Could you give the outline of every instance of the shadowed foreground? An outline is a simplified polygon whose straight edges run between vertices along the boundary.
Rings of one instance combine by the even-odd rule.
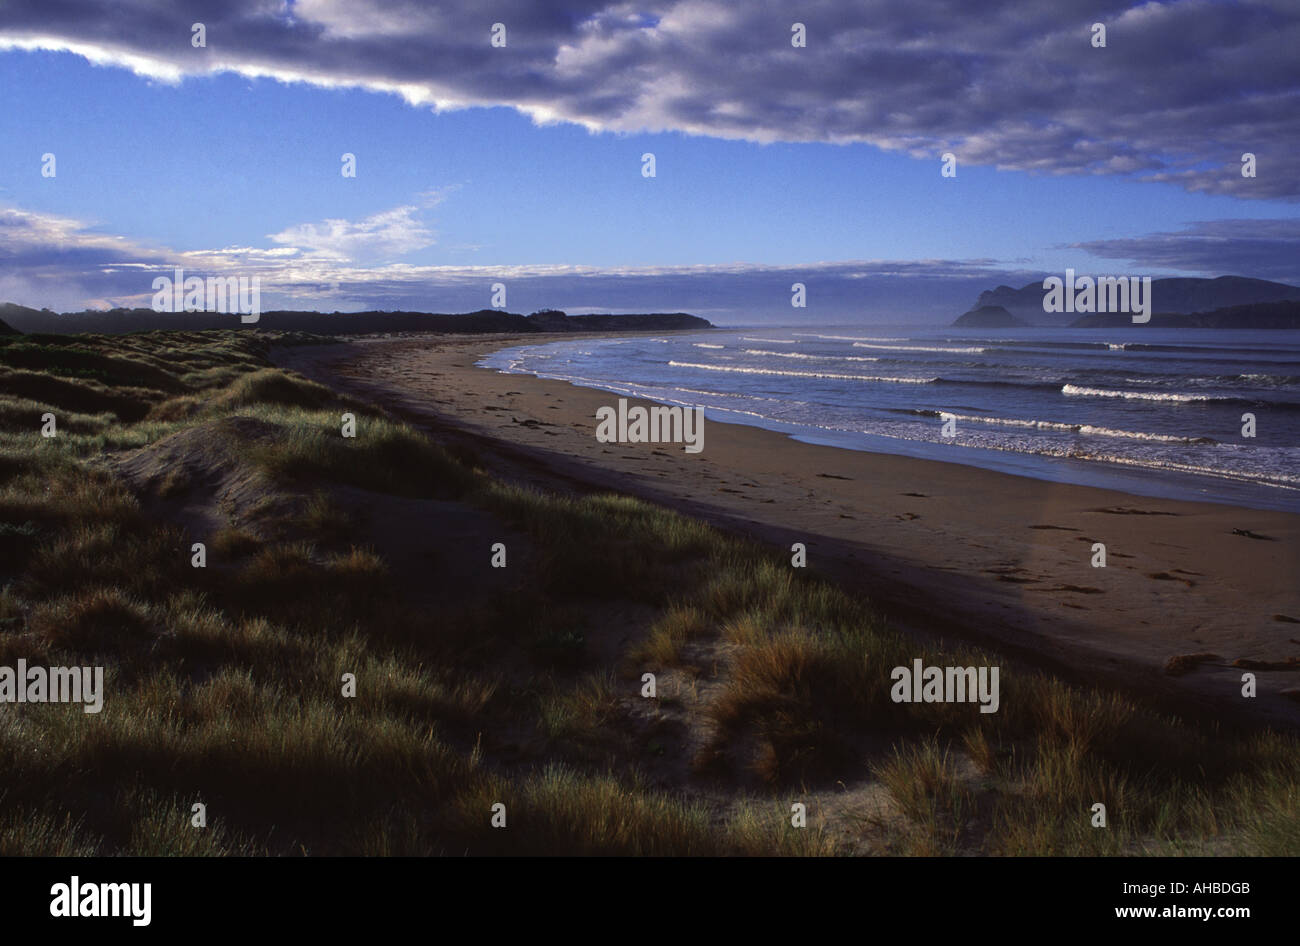
[[[1267,732],[1246,736],[1162,716],[1117,693],[1081,690],[992,654],[909,643],[864,601],[789,561],[789,551],[733,539],[700,522],[624,496],[544,494],[492,476],[469,450],[451,449],[369,405],[270,365],[266,335],[193,332],[0,339],[0,664],[105,665],[104,711],[86,715],[80,705],[0,704],[0,854],[955,854],[1300,853],[1300,753],[1294,736]],[[981,715],[972,704],[892,703],[889,670],[917,658],[929,665],[1002,666],[1000,711]],[[1108,828],[1090,826],[1094,803],[1107,805]],[[807,828],[791,826],[792,804],[807,805]],[[58,436],[39,435],[44,413],[56,414]],[[206,805],[207,828],[191,827],[193,804]],[[205,543],[206,568],[192,567],[192,543]],[[644,674],[655,673],[656,699],[643,698]],[[495,542],[505,545],[506,568],[492,568]],[[340,435],[345,413],[355,416],[356,437]],[[506,827],[491,826],[495,804],[505,805]],[[344,675],[355,675],[355,697],[344,696]]]

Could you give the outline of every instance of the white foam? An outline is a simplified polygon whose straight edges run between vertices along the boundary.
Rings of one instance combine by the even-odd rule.
[[[926,352],[945,353],[963,353],[972,354],[985,353],[986,349],[982,347],[945,347],[911,346],[870,344],[860,341],[855,341],[852,347],[880,350]]]
[[[1211,397],[1181,393],[1159,393],[1115,390],[1091,388],[1066,383],[1061,389],[1061,393],[1068,396],[1084,396],[1131,399],[1186,403],[1210,401],[1216,399]]]
[[[809,333],[792,333],[801,337],[809,337],[827,340],[872,342],[906,341],[907,339],[903,337],[856,337],[832,335],[825,335]]]
[[[753,355],[768,356],[813,360],[831,360],[861,362],[875,362],[880,360],[875,357],[831,356],[792,352],[781,352],[751,349],[743,349],[744,353]]]
[[[1142,441],[1185,444],[1205,444],[1213,442],[1210,438],[1188,437],[1118,429],[1089,425],[1073,424],[1043,420],[997,417],[982,415],[969,415],[944,412],[947,416],[951,416],[964,423],[980,423],[999,426],[1007,426],[1059,431],[1087,436],[1097,436],[1138,440]]]
[[[937,381],[937,378],[910,378],[879,376],[869,376],[815,372],[807,372],[747,367],[740,367],[669,361],[669,366],[743,374],[813,378],[820,379],[851,380],[869,382],[928,384]]]

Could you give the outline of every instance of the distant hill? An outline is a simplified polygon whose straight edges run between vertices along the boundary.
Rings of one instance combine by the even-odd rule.
[[[228,328],[256,330],[300,331],[336,335],[400,332],[481,333],[574,332],[632,330],[663,331],[713,328],[709,321],[686,313],[612,314],[570,316],[559,310],[546,310],[527,316],[489,308],[461,315],[406,311],[391,312],[325,313],[310,311],[264,311],[256,323],[242,324],[238,315],[206,312],[160,313],[148,308],[93,310],[62,314],[5,303],[0,305],[0,319],[24,333],[90,333],[113,334],[152,330],[195,330]]]
[[[38,310],[11,303],[0,303],[0,320],[10,332],[0,332],[0,334],[10,334],[19,332],[13,326],[21,324],[29,319],[38,319],[56,314],[49,310]]]
[[[1264,329],[1300,329],[1300,301],[1281,301],[1229,306],[1210,311],[1186,314],[1162,312],[1153,313],[1147,326],[1166,328],[1241,328]],[[1131,315],[1124,313],[1090,313],[1078,318],[1069,326],[1077,328],[1103,328],[1132,326]]]
[[[569,315],[559,310],[545,310],[526,317],[539,331],[607,331],[630,330],[665,331],[688,329],[713,328],[712,324],[702,318],[684,313],[603,314]]]
[[[1003,328],[1026,327],[1030,324],[1017,317],[1001,305],[984,305],[970,311],[957,318],[953,323],[953,327],[982,328]]]
[[[1153,312],[1172,314],[1208,313],[1219,309],[1253,304],[1300,300],[1300,287],[1264,280],[1233,276],[1222,276],[1215,278],[1165,278],[1153,280],[1151,284]],[[1042,303],[1045,292],[1041,280],[1017,289],[1003,285],[979,294],[975,309],[987,306],[1000,306],[1032,325],[1066,326],[1080,317],[1077,313],[1044,313]],[[1131,317],[1125,319],[1131,324]]]

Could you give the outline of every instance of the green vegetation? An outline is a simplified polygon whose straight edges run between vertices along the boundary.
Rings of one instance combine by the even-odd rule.
[[[1236,735],[1165,717],[1124,696],[1078,689],[990,654],[911,644],[849,592],[786,564],[786,553],[735,540],[697,521],[624,496],[561,496],[513,486],[391,416],[270,364],[267,336],[216,331],[0,339],[0,664],[105,665],[104,711],[86,715],[80,705],[0,704],[0,854],[931,854],[1300,853],[1300,748],[1289,734]],[[920,656],[929,665],[1001,664],[1001,711],[984,716],[971,704],[893,704],[889,671]],[[477,545],[446,548],[444,523],[488,522]],[[489,545],[509,535],[509,568],[489,568]],[[1107,805],[1109,828],[1090,827],[1093,803]],[[191,543],[206,543],[207,568],[191,568]],[[193,803],[207,805],[207,829],[189,826]],[[808,827],[791,827],[792,803],[808,805]],[[657,700],[642,698],[643,673],[657,674]],[[495,803],[507,806],[507,830],[489,826]],[[40,436],[43,413],[56,414],[58,436]],[[392,521],[413,523],[416,540],[392,533]],[[355,415],[356,437],[340,436],[343,413]],[[343,675],[355,674],[356,697],[343,696]]]

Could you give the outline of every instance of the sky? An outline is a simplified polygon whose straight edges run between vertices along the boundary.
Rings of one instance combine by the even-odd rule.
[[[982,289],[1040,281],[1044,274],[1238,275],[1300,283],[1300,2],[1168,2],[920,0],[901,2],[605,2],[282,0],[188,3],[10,0],[0,6],[0,300],[61,310],[150,304],[153,278],[172,273],[259,276],[264,308],[466,310],[488,307],[494,282],[506,285],[509,311],[691,311],[722,323],[947,321],[971,306]],[[790,308],[792,283],[806,284],[807,309]],[[1241,175],[1244,152],[1255,154],[1255,177]],[[954,155],[956,176],[942,175],[944,153]],[[343,176],[343,155],[355,155],[355,177]],[[1106,46],[1095,46],[1095,22],[1106,25]],[[654,154],[654,177],[645,176],[643,155]],[[807,45],[792,44],[801,22]]]

